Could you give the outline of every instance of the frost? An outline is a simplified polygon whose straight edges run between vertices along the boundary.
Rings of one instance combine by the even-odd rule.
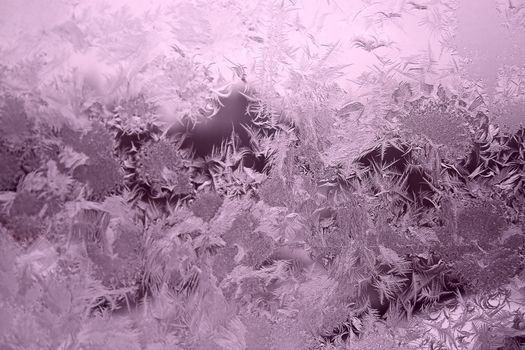
[[[183,173],[183,161],[180,153],[177,149],[177,145],[167,140],[161,140],[157,142],[152,142],[144,146],[141,150],[140,162],[137,170],[140,177],[147,183],[158,191],[163,186],[175,186],[174,189],[179,193],[188,193],[191,189],[189,181],[189,176]]]
[[[19,179],[21,178],[23,173],[19,165],[19,159],[16,154],[12,152],[9,148],[4,145],[2,145],[0,152],[0,162],[2,163],[2,167],[0,171],[0,190],[4,191],[8,191],[15,190]]]
[[[0,5],[0,279],[0,310],[7,315],[0,322],[0,343],[7,349],[334,349],[503,349],[523,347],[523,291],[525,204],[523,97],[522,1],[454,0],[321,2],[220,0],[172,1],[49,1],[44,5],[31,0],[5,0]],[[240,131],[220,124],[236,120],[226,98],[230,91],[246,95],[240,111],[253,121]],[[218,130],[228,130],[219,143],[208,137]]]
[[[434,144],[446,147],[449,154],[456,157],[460,157],[465,154],[469,146],[468,138],[471,137],[468,127],[468,112],[460,108],[455,106],[455,102],[447,100],[435,101],[422,98],[410,103],[406,115],[402,117],[401,122],[406,129],[429,138]]]
[[[24,139],[28,137],[31,131],[32,125],[26,114],[23,101],[12,96],[4,96],[0,102],[1,107],[0,112],[0,120],[2,125],[0,128],[2,134],[2,138],[8,141],[16,144],[24,142]]]
[[[202,218],[205,221],[210,221],[214,217],[218,210],[221,206],[223,202],[222,198],[219,195],[210,193],[203,193],[198,197],[196,201],[194,201],[192,205],[193,209],[193,213],[198,217]]]

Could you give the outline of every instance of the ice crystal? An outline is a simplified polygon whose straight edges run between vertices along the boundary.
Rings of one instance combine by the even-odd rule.
[[[219,195],[215,193],[201,193],[197,198],[192,204],[192,211],[196,216],[201,218],[205,221],[210,221],[215,215],[223,203],[223,199]]]
[[[8,231],[14,239],[20,242],[27,244],[32,242],[45,233],[45,224],[40,218],[33,216],[21,215],[23,216],[15,216],[10,218],[5,225]]]
[[[113,137],[101,123],[93,123],[90,129],[85,133],[75,130],[65,124],[59,132],[59,136],[65,144],[71,146],[76,151],[84,154],[90,157],[113,157],[114,149]]]
[[[324,169],[324,165],[320,156],[318,152],[313,145],[309,144],[304,144],[295,149],[290,150],[287,156],[288,158],[288,163],[292,168],[293,174],[300,174],[305,175],[314,179],[318,179],[322,174]]]
[[[349,350],[366,350],[370,349],[385,350],[405,350],[416,349],[411,347],[404,347],[397,342],[389,336],[385,336],[379,333],[374,333],[369,335],[365,338],[358,340],[351,341],[346,345],[344,349]]]
[[[45,158],[44,150],[40,149],[36,142],[32,142],[28,141],[20,149],[21,155],[20,162],[20,166],[25,173],[29,173],[35,171],[41,167],[43,162]]]
[[[0,191],[10,191],[15,190],[19,180],[23,174],[23,172],[19,164],[19,156],[4,143],[0,139],[0,162],[2,165],[0,172]]]
[[[33,126],[31,122],[28,118],[24,106],[24,102],[20,99],[9,95],[0,97],[0,132],[2,133],[2,137],[10,142],[17,143],[23,142],[25,138],[29,137]]]
[[[214,274],[219,282],[220,282],[233,270],[236,265],[235,262],[235,258],[238,253],[238,247],[225,247],[221,248],[213,258],[213,270]]]
[[[158,107],[154,104],[148,101],[143,94],[139,94],[139,95],[119,102],[113,109],[114,116],[110,122],[112,126],[121,132],[120,138],[131,135],[142,135],[155,131],[155,123],[157,120],[157,111]]]
[[[256,227],[257,223],[256,218],[251,214],[243,215],[236,217],[232,224],[231,228],[223,235],[223,239],[230,244],[234,244],[238,242],[242,242],[250,239],[250,237]]]
[[[98,201],[102,200],[109,195],[118,193],[124,188],[124,174],[119,162],[115,159],[98,157],[89,159],[87,164],[80,165],[73,170],[73,178],[88,185],[90,190],[89,197]]]
[[[457,229],[459,235],[473,242],[475,241],[481,247],[485,249],[490,249],[490,247],[496,245],[506,225],[501,209],[491,207],[491,203],[489,202],[481,203],[466,207],[459,212],[457,218]]]
[[[44,200],[37,195],[39,194],[28,192],[19,192],[16,196],[10,209],[10,214],[16,216],[23,215],[32,216],[36,216],[40,213],[43,208],[45,204]]]
[[[525,68],[516,65],[502,67],[499,72],[498,85],[496,89],[494,112],[495,122],[507,131],[514,133],[518,131],[520,127],[525,126],[523,121],[525,100],[524,96],[525,90],[523,83],[525,76]]]
[[[457,157],[464,156],[469,146],[468,141],[471,137],[467,123],[468,121],[467,112],[457,107],[452,103],[448,101],[437,101],[427,98],[421,98],[408,104],[408,111],[401,119],[402,124],[409,130],[416,134],[425,136],[436,145],[446,147],[450,155]]]
[[[500,249],[492,253],[487,257],[483,257],[476,255],[464,258],[458,265],[458,270],[474,292],[489,292],[495,290],[508,283],[511,278],[515,277],[518,272],[523,266],[523,259],[510,249]]]
[[[209,102],[211,89],[211,80],[207,67],[188,57],[170,57],[163,55],[157,57],[148,68],[145,73],[150,73],[143,82],[145,91],[149,94],[153,93],[157,96],[156,100],[164,105],[163,109],[169,108],[169,111],[165,110],[163,112],[167,112],[182,116],[186,115],[195,118],[200,115],[204,106]]]
[[[253,232],[250,236],[245,238],[241,243],[246,251],[245,255],[241,261],[241,263],[251,266],[256,266],[264,262],[271,254],[274,247],[274,241],[269,237],[265,234],[260,232]]]
[[[458,23],[458,41],[478,50],[484,36],[467,37],[473,12],[457,12],[454,1],[380,3],[366,0],[364,5],[332,1],[312,4],[274,0],[265,2],[182,0],[122,7],[122,0],[105,4],[52,0],[36,7],[32,0],[2,5],[0,87],[0,310],[9,317],[0,320],[0,343],[8,349],[59,349],[74,348],[235,350],[246,349],[381,349],[498,348],[523,346],[523,316],[506,311],[503,306],[522,303],[524,258],[524,132],[519,127],[524,89],[519,44],[511,61],[503,56],[511,49],[495,41],[502,52],[488,50],[468,60],[447,46]],[[521,0],[498,1],[498,7],[510,27],[519,26]],[[237,109],[226,106],[228,93],[220,85],[246,87]],[[506,63],[483,74],[485,81],[466,81],[460,71],[479,73],[487,63]],[[244,116],[250,127],[230,133],[237,116]],[[517,44],[518,35],[506,38],[502,26],[491,37]],[[481,9],[496,11],[488,1],[478,1]],[[209,138],[222,130],[219,141]],[[174,124],[189,121],[179,130]]]
[[[94,350],[101,347],[106,346],[116,350],[140,350],[138,332],[133,327],[131,320],[127,319],[121,319],[117,322],[115,318],[112,318],[106,315],[101,316],[93,317],[83,323],[80,332],[78,332],[78,344],[83,349],[90,350]]]
[[[88,254],[95,265],[95,276],[101,280],[107,287],[116,288],[128,287],[137,285],[142,275],[143,269],[143,263],[141,251],[142,247],[140,232],[138,228],[131,224],[122,223],[115,227],[116,238],[109,249],[104,247],[104,245],[95,243],[97,241],[88,240],[87,247]]]
[[[272,176],[265,180],[259,189],[259,194],[262,200],[269,205],[273,206],[284,207],[292,204],[293,196],[290,190],[285,184],[283,180],[277,176]]]
[[[183,158],[178,150],[177,145],[167,140],[162,140],[146,144],[140,151],[137,172],[141,179],[158,191],[162,187],[174,186],[172,188],[178,194],[188,193],[192,191],[188,173],[184,168]]]

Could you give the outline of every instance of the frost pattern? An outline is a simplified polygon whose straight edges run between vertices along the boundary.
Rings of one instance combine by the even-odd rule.
[[[0,6],[0,312],[0,349],[240,349],[518,349],[524,346],[525,192],[525,131],[523,123],[523,1],[455,0],[319,2],[293,1],[179,0],[150,3],[142,1],[3,1]],[[233,125],[218,143],[208,139],[211,150],[198,153],[183,138],[220,124],[221,112],[235,111],[228,92],[245,93],[247,125],[229,115]],[[181,123],[192,130],[173,132]],[[202,140],[217,130],[194,137]]]

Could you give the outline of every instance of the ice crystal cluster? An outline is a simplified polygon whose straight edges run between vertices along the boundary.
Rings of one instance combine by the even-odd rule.
[[[525,10],[523,1],[422,0],[393,2],[189,0],[135,1],[4,0],[0,6],[0,350],[61,349],[190,350],[525,349],[525,88],[521,31]]]

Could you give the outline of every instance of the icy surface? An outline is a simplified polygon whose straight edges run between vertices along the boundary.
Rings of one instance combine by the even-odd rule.
[[[1,0],[0,9],[0,349],[290,350],[299,349],[519,349],[525,347],[525,0],[395,0],[388,1],[298,0],[173,0],[151,1]]]

